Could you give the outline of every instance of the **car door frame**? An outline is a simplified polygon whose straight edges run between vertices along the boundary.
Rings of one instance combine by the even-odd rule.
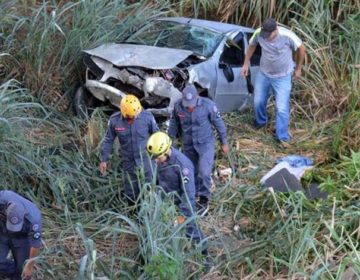
[[[229,112],[240,108],[244,106],[248,99],[249,95],[249,83],[251,86],[251,81],[241,76],[240,74],[243,64],[243,60],[241,63],[237,64],[230,65],[222,62],[223,57],[222,56],[227,49],[229,40],[235,40],[237,36],[242,35],[241,42],[242,44],[243,58],[245,58],[245,54],[248,47],[247,36],[243,30],[239,29],[228,34],[224,40],[219,48],[219,52],[218,59],[216,67],[217,77],[216,89],[214,98],[221,112]],[[230,71],[230,69],[233,74],[233,80],[228,80],[225,75],[223,71]]]

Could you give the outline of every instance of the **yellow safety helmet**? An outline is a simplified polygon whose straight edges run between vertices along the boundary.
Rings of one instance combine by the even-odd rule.
[[[134,118],[140,113],[142,109],[139,99],[135,96],[131,94],[129,94],[127,95],[121,99],[120,106],[120,110],[122,115],[127,118]]]
[[[170,149],[172,144],[172,140],[171,139],[166,133],[159,131],[157,132],[156,132],[150,136],[147,142],[147,151],[152,155],[156,157],[159,157],[167,153]]]

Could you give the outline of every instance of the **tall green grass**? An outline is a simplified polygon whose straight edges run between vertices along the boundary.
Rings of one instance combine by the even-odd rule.
[[[144,188],[142,192],[142,203],[137,207],[139,213],[135,216],[120,193],[121,189],[120,175],[115,169],[106,177],[102,177],[97,169],[98,159],[91,142],[87,140],[88,134],[83,135],[80,120],[71,119],[52,108],[43,106],[15,81],[10,81],[0,86],[0,118],[1,122],[0,177],[0,188],[15,190],[37,203],[43,212],[45,228],[44,237],[46,245],[37,261],[42,268],[36,275],[35,279],[95,279],[99,277],[137,279],[147,279],[155,277],[162,279],[184,279],[189,274],[199,274],[203,268],[202,260],[200,256],[201,248],[192,245],[185,236],[185,224],[174,227],[174,222],[179,213],[173,204],[171,196],[159,195],[155,191],[155,186],[148,186],[150,191]],[[105,125],[103,115],[94,113],[92,121],[100,123]],[[120,252],[126,250],[127,238],[133,242],[132,252]],[[191,261],[195,268],[189,270],[185,264]],[[120,164],[115,156],[112,165]],[[78,132],[70,131],[77,128]]]
[[[234,271],[243,271],[243,276],[264,279],[270,277],[292,279],[346,279],[345,271],[352,270],[355,278],[360,276],[360,260],[357,255],[359,216],[358,205],[359,177],[360,173],[359,164],[359,153],[353,153],[351,157],[344,157],[342,163],[332,167],[332,176],[327,183],[335,184],[336,188],[329,192],[329,199],[322,201],[309,201],[301,192],[286,194],[271,195],[269,191],[259,191],[257,187],[248,186],[240,187],[234,185],[221,194],[221,200],[226,202],[225,204],[237,206],[234,216],[234,220],[240,227],[238,234],[243,239],[245,235],[252,240],[239,250],[230,249],[225,259],[220,261],[225,274],[235,275]]]
[[[304,115],[314,121],[332,118],[337,118],[345,113],[353,111],[351,104],[359,103],[359,94],[357,90],[360,86],[359,71],[359,2],[315,0],[311,1],[204,1],[161,1],[156,4],[150,1],[142,1],[130,4],[125,1],[114,1],[108,2],[92,0],[87,1],[51,3],[46,1],[37,6],[33,3],[25,1],[17,3],[18,9],[13,9],[15,2],[3,2],[1,11],[3,20],[0,25],[4,42],[4,50],[13,56],[1,57],[12,76],[24,81],[27,88],[44,102],[64,111],[70,107],[71,98],[70,94],[76,83],[82,80],[83,72],[81,61],[81,51],[106,42],[121,41],[125,36],[151,18],[178,12],[181,15],[214,19],[257,27],[267,17],[271,16],[288,25],[304,40],[308,55],[307,63],[304,69],[304,77],[297,85],[297,91],[303,93],[297,97],[296,107],[298,115]],[[342,120],[330,125],[336,129],[326,128],[330,134],[336,134],[335,141],[332,145],[334,155],[344,154],[359,146],[359,142],[347,144],[348,127],[342,128],[340,123],[351,123],[351,126],[359,126],[356,120]],[[356,133],[351,133],[351,138],[358,138]]]
[[[95,279],[102,276],[111,279],[196,279],[205,274],[198,248],[192,246],[184,236],[184,226],[174,227],[173,222],[178,214],[169,197],[158,197],[153,190],[144,193],[138,216],[134,215],[121,196],[120,174],[116,167],[122,161],[116,155],[111,160],[112,167],[107,177],[100,176],[97,168],[99,143],[106,129],[106,116],[98,109],[87,123],[60,112],[67,110],[69,103],[67,97],[72,85],[82,79],[81,50],[94,47],[105,42],[120,41],[150,18],[173,14],[221,20],[256,27],[266,17],[271,16],[288,25],[304,40],[308,55],[303,78],[296,86],[297,95],[295,104],[294,117],[304,120],[313,128],[313,137],[328,134],[333,157],[331,163],[318,167],[310,177],[319,181],[330,194],[325,201],[309,201],[301,193],[274,195],[261,189],[258,184],[259,177],[272,163],[268,151],[257,148],[256,154],[232,151],[232,165],[240,167],[242,172],[235,172],[232,179],[223,183],[217,181],[217,190],[212,201],[211,216],[201,221],[201,226],[210,238],[210,254],[216,265],[205,277],[261,279],[273,278],[302,279],[345,279],[350,275],[359,279],[360,269],[358,252],[359,226],[359,97],[359,3],[355,1],[174,1],[106,1],[93,0],[70,2],[7,1],[0,4],[0,38],[2,45],[0,65],[0,188],[16,190],[38,204],[44,215],[46,245],[38,259],[39,268],[34,279]],[[239,127],[235,122],[229,131]],[[235,116],[235,121],[240,122],[242,118]],[[246,123],[240,127],[246,131]],[[240,226],[236,231],[232,225]]]
[[[3,17],[0,28],[3,32],[3,36],[7,41],[4,51],[11,53],[18,63],[14,64],[19,79],[23,80],[27,88],[44,103],[51,105],[58,105],[58,109],[66,110],[69,104],[63,96],[66,91],[83,79],[84,71],[81,64],[82,50],[92,48],[106,42],[120,41],[137,28],[154,17],[164,14],[168,6],[164,3],[160,4],[143,1],[130,4],[123,0],[110,1],[89,0],[91,1],[61,2],[44,2],[38,6],[25,1],[20,4],[16,1],[4,2],[1,7]]]
[[[222,21],[256,27],[260,26],[262,21],[269,17],[274,17],[280,22],[290,27],[304,42],[307,52],[307,56],[302,79],[295,83],[296,100],[295,105],[296,113],[295,117],[303,117],[315,122],[330,124],[316,131],[325,131],[330,135],[335,135],[332,142],[327,145],[332,148],[332,155],[336,157],[343,154],[349,154],[352,150],[360,148],[359,136],[356,131],[360,124],[358,119],[360,78],[359,66],[360,60],[359,50],[360,32],[360,6],[359,1],[326,1],[320,0],[302,1],[221,1],[206,0],[206,1],[180,1],[177,7],[181,14],[211,19],[215,18]]]

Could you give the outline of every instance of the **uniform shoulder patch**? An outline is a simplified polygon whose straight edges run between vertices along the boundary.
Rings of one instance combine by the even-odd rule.
[[[187,176],[191,173],[190,172],[189,168],[186,168],[186,167],[182,169],[183,181],[184,184],[188,184],[190,181],[189,177]]]
[[[190,174],[190,170],[187,168],[183,168],[182,173],[184,176],[188,176]]]
[[[32,226],[32,230],[36,232],[37,231],[39,230],[40,226],[37,224],[33,224]]]
[[[221,117],[220,112],[215,104],[214,106],[213,104],[213,113],[217,116],[215,117],[220,118]]]

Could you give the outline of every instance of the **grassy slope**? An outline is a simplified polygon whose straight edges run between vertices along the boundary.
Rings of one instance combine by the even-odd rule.
[[[37,202],[41,207],[44,214],[46,247],[39,259],[36,279],[68,279],[77,276],[81,279],[90,279],[104,274],[113,279],[142,278],[181,279],[202,277],[206,279],[276,279],[282,278],[305,279],[349,279],[353,269],[359,275],[358,239],[359,215],[358,209],[359,153],[350,153],[359,149],[358,67],[359,55],[356,43],[359,33],[356,28],[358,15],[352,14],[346,3],[337,11],[340,25],[334,24],[330,37],[330,17],[336,7],[317,1],[311,1],[303,8],[293,4],[278,3],[279,11],[276,16],[283,21],[290,20],[306,42],[310,60],[305,68],[305,79],[295,86],[297,94],[293,100],[292,132],[296,140],[290,150],[282,150],[273,140],[271,127],[266,130],[255,131],[251,126],[251,111],[244,114],[233,113],[226,116],[232,147],[230,159],[217,155],[218,168],[232,166],[236,169],[233,178],[217,179],[211,215],[200,223],[211,238],[211,255],[216,267],[204,276],[199,250],[190,246],[179,228],[172,227],[177,211],[167,202],[162,202],[150,192],[145,198],[139,219],[134,216],[119,195],[120,184],[115,170],[103,178],[97,172],[99,141],[104,132],[106,118],[99,110],[87,124],[67,114],[62,114],[57,110],[66,110],[69,104],[62,94],[77,78],[77,74],[81,73],[79,51],[99,43],[121,38],[146,18],[150,18],[172,9],[189,13],[193,10],[199,15],[213,17],[217,8],[227,2],[185,1],[171,8],[165,0],[157,6],[141,2],[130,4],[118,0],[107,4],[96,0],[74,3],[61,2],[57,5],[45,4],[32,11],[30,2],[24,1],[17,2],[17,11],[2,3],[3,20],[1,24],[3,48],[1,57],[0,126],[1,187],[17,190]],[[272,167],[275,159],[289,153],[308,155],[319,164],[306,180],[319,180],[332,194],[325,202],[310,202],[300,194],[274,196],[259,187],[259,178]],[[238,14],[237,5],[229,5],[226,14],[222,8],[218,14],[235,22],[256,23],[265,15],[271,14],[271,4],[260,7],[242,6],[242,11],[255,11],[252,17],[247,13]],[[300,14],[289,20],[287,9]],[[12,77],[18,78],[23,84],[8,80]],[[112,163],[115,167],[119,160],[114,158]],[[113,29],[119,18],[124,19]]]

